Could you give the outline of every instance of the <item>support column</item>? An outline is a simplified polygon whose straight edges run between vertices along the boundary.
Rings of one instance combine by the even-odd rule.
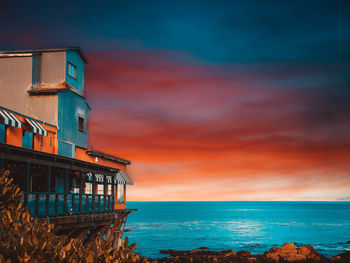
[[[110,210],[114,210],[115,196],[115,191],[114,176],[116,175],[113,175],[112,178],[112,182],[111,186],[112,190],[111,188],[112,194],[112,200]]]
[[[83,186],[83,174],[80,170],[79,172],[80,180],[79,196],[79,212],[81,215],[82,211],[82,196],[84,187]]]
[[[26,191],[24,195],[24,206],[27,207],[28,207],[28,194],[31,190],[30,183],[30,162],[28,159],[27,163],[27,167],[26,171],[27,169],[26,178]]]
[[[51,166],[49,163],[48,170],[48,193],[46,195],[46,216],[50,215],[49,214],[49,204],[50,200],[51,186]]]
[[[64,194],[64,213],[66,216],[69,212],[68,213],[67,199],[67,195],[69,192],[69,181],[68,177],[69,171],[68,166],[66,169],[65,178],[65,182],[64,187],[65,185]]]

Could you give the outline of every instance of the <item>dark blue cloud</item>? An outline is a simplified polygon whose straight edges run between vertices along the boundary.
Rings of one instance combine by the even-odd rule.
[[[350,17],[348,13],[350,5],[348,1],[197,1],[191,1],[28,1],[6,4],[1,11],[1,47],[22,46],[19,42],[11,39],[18,39],[18,35],[38,40],[41,45],[79,45],[86,49],[103,49],[121,46],[132,49],[167,49],[182,50],[192,54],[195,58],[213,63],[224,63],[287,60],[336,61],[348,61],[350,57]]]

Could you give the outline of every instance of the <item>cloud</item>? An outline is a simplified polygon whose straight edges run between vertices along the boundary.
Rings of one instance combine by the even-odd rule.
[[[106,52],[96,52],[88,54],[92,63],[87,66],[86,94],[93,109],[90,120],[91,142],[102,150],[134,160],[130,170],[136,183],[129,197],[135,200],[303,200],[336,199],[339,194],[344,192],[347,176],[350,140],[347,135],[350,130],[348,121],[350,114],[348,103],[349,93],[343,86],[346,82],[341,73],[348,65],[322,65],[283,63],[279,62],[264,64],[215,66],[191,61],[185,54],[176,55],[176,51],[146,51],[115,50]],[[334,85],[314,84],[326,73]],[[329,180],[333,181],[333,192],[326,191]],[[263,181],[266,186],[260,189],[255,188]],[[303,184],[306,180],[314,182],[309,184]],[[229,185],[234,185],[238,188],[232,189]],[[244,188],[241,178],[246,182]]]

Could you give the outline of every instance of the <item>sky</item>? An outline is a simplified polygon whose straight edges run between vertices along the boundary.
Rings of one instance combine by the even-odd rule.
[[[34,1],[10,1],[3,3],[0,12],[0,49],[80,46],[90,61],[85,70],[85,94],[92,109],[89,122],[90,142],[96,149],[131,160],[128,170],[135,184],[128,188],[127,198],[131,201],[220,200],[337,200],[341,201],[350,200],[350,32],[350,1],[175,1]]]

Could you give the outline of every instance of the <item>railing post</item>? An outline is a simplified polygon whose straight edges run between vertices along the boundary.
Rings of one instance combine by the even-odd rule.
[[[38,216],[39,214],[39,195],[37,192],[35,195],[35,215]]]
[[[85,195],[86,204],[85,205],[85,209],[86,213],[89,213],[89,196],[87,195]]]
[[[64,215],[67,215],[68,213],[67,209],[68,211],[67,200],[67,193],[64,193],[64,204],[63,211]]]
[[[98,210],[99,214],[101,210],[101,206],[100,197],[102,196],[98,195]]]
[[[46,209],[45,214],[46,216],[49,215],[49,208],[50,194],[48,193],[46,193]]]
[[[95,213],[95,196],[93,193],[92,198],[92,213]]]
[[[55,215],[57,216],[58,215],[58,211],[59,199],[59,195],[57,192],[55,195]]]
[[[75,194],[72,194],[72,212],[73,210],[72,214],[74,214],[75,210]]]
[[[83,194],[79,193],[79,214],[83,213],[82,212],[82,195]]]
[[[110,207],[111,203],[110,201],[111,197],[110,194],[109,196],[108,194],[108,211],[111,211],[111,205]]]

